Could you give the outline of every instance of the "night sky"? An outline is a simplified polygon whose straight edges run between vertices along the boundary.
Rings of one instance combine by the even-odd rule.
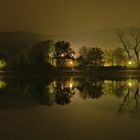
[[[26,31],[30,31],[38,33],[53,34],[59,35],[60,34],[65,34],[78,33],[82,32],[98,30],[106,28],[124,27],[129,26],[134,26],[139,27],[140,23],[140,0],[0,0],[0,31],[20,31],[18,30]]]

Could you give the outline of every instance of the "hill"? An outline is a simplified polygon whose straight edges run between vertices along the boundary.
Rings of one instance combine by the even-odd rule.
[[[134,29],[140,32],[140,28],[132,27],[127,27],[125,28],[120,28],[106,29],[95,31],[84,32],[80,33],[60,35],[42,35],[34,33],[28,32],[0,32],[0,54],[3,54],[10,58],[17,57],[17,56],[23,47],[25,47],[42,40],[46,40],[51,39],[55,41],[62,40],[68,41],[71,42],[73,48],[77,51],[83,46],[92,47],[96,47],[94,46],[100,47],[104,49],[109,48],[113,48],[121,46],[122,44],[120,43],[118,38],[116,32],[120,30],[126,32],[131,29]]]

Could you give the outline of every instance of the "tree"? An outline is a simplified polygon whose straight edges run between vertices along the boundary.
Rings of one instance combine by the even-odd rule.
[[[23,49],[21,57],[21,61],[27,64],[37,65],[46,64],[44,63],[49,63],[50,56],[50,52],[52,48],[52,41],[50,40],[46,40],[48,41],[41,41],[33,45],[27,47]]]
[[[135,58],[132,59],[136,59],[137,66],[140,66],[140,33],[135,29],[133,28],[129,30],[127,34],[125,34],[122,32],[117,33],[117,34],[119,38],[121,43],[122,43],[123,47],[125,50],[127,54],[129,60],[131,60],[133,56],[134,53]]]
[[[96,80],[91,78],[90,78],[80,81],[80,85],[79,85],[78,89],[80,92],[80,96],[84,99],[91,98],[95,99],[99,98],[104,94],[103,91],[103,81]]]
[[[80,68],[85,68],[88,64],[87,56],[90,49],[89,47],[83,46],[79,51],[80,56],[77,58],[77,61]]]
[[[7,64],[7,60],[6,56],[5,56],[2,54],[0,54],[0,69],[4,68],[4,66],[5,68]]]
[[[108,66],[114,66],[115,64],[115,59],[113,53],[115,52],[111,49],[107,50],[105,50],[105,65]]]
[[[104,64],[104,53],[101,48],[96,48],[98,47],[94,48],[91,48],[89,51],[87,56],[88,66],[93,67],[103,66]]]
[[[107,66],[121,66],[126,65],[127,59],[128,61],[127,55],[124,49],[120,47],[116,47],[118,48],[107,50],[105,52],[105,61]]]
[[[140,33],[138,33],[138,32],[134,30],[130,32],[130,36],[132,40],[131,42],[128,42],[129,48],[132,49],[132,50],[134,53],[136,57],[137,65],[140,66]]]
[[[130,49],[128,45],[128,43],[129,42],[125,41],[124,37],[124,33],[120,31],[118,32],[117,33],[117,34],[121,43],[122,43],[123,47],[127,54],[128,59],[130,60],[131,58],[131,54]]]
[[[80,56],[81,56],[86,60],[87,60],[87,56],[90,49],[89,47],[83,46],[79,51]]]
[[[87,64],[87,59],[84,58],[83,55],[79,56],[77,59],[78,65],[80,69],[82,68],[86,68],[86,67],[88,63]]]
[[[94,48],[82,47],[79,52],[80,54],[79,58],[77,60],[79,64],[80,67],[94,67],[103,66],[104,64],[104,53],[101,48],[96,47]]]
[[[127,56],[124,49],[120,47],[118,47],[114,49],[114,53],[113,54],[115,58],[115,61],[116,65],[121,66],[121,65],[125,65],[127,61]]]
[[[70,48],[71,44],[68,42],[63,41],[60,41],[56,42],[55,46],[55,50],[54,57],[56,60],[56,66],[59,67],[64,67],[66,65],[66,61],[69,59],[74,59],[74,55],[75,53],[71,47]]]

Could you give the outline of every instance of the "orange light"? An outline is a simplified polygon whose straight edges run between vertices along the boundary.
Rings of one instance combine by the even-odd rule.
[[[73,61],[68,62],[72,65],[73,65]]]

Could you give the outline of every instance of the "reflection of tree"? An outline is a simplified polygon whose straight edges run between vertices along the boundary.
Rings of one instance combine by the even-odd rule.
[[[37,94],[33,93],[33,99],[37,101],[39,104],[44,105],[53,105],[54,103],[54,95],[52,93],[51,94],[47,88],[46,89],[42,89],[43,92],[39,92],[35,93]]]
[[[112,91],[113,89],[113,94],[114,94],[118,97],[122,97],[122,96],[126,91],[126,83],[122,82],[118,81],[120,82],[115,82],[115,86],[114,84]]]
[[[123,94],[125,93],[127,89],[126,85],[126,81],[111,81],[105,80],[104,83],[104,94],[110,94],[108,95],[112,94],[119,98],[122,98]]]
[[[97,99],[95,98],[100,98],[103,94],[103,81],[94,80],[90,79],[85,80],[81,81],[81,85],[77,88],[79,89],[81,93],[80,94],[83,99],[90,98]]]
[[[24,89],[24,94],[29,96],[30,94],[30,98],[31,98],[37,102],[42,105],[52,105],[53,103],[53,94],[50,93],[49,90],[46,85],[48,85],[48,83],[41,81],[35,81],[37,82],[33,82],[26,85]]]
[[[50,83],[47,83],[43,81],[38,81],[31,83],[27,85],[26,86],[24,91],[26,94],[30,94],[32,99],[39,103],[39,104],[44,105],[53,105],[54,103],[55,102],[60,105],[62,105],[69,104],[70,102],[71,96],[72,98],[73,92],[72,87],[69,87],[67,84],[67,82],[70,80],[64,79],[57,79],[57,80]]]
[[[133,89],[130,85],[130,88],[129,86],[127,92],[124,96],[123,94],[123,102],[121,104],[118,112],[120,113],[127,112],[135,112],[140,111],[140,92],[139,81],[135,88]]]
[[[8,82],[7,86],[3,84],[5,83],[1,81],[1,86],[0,90],[1,96],[2,97],[10,98],[18,100],[18,99],[34,101],[42,105],[52,105],[55,103],[62,105],[68,104],[71,102],[71,98],[75,92],[74,89],[72,81],[69,79],[65,79],[61,78],[59,79],[55,80],[57,81],[49,82],[52,80],[46,79],[48,80],[40,79],[27,80],[21,79],[10,79],[6,82]]]
[[[67,89],[63,90],[57,90],[56,94],[55,95],[55,100],[57,104],[62,105],[69,104],[71,101],[70,102],[71,94],[69,91],[70,90],[65,90]]]
[[[128,89],[128,91],[126,95],[124,97],[122,104],[120,105],[119,112],[123,112],[123,107],[125,106],[126,102],[128,99],[130,93],[130,89]]]
[[[24,101],[24,106],[30,102],[33,106],[33,103],[37,105],[39,104],[42,105],[52,105],[56,103],[56,104],[61,105],[65,105],[70,103],[72,98],[74,94],[80,94],[80,96],[84,99],[91,98],[95,99],[100,98],[103,94],[106,95],[115,95],[115,97],[121,98],[118,100],[123,100],[118,111],[119,113],[126,112],[136,112],[140,111],[140,81],[135,80],[123,81],[112,81],[107,80],[103,81],[95,79],[89,78],[85,79],[80,78],[74,79],[66,78],[62,77],[64,78],[58,78],[54,81],[51,82],[51,79],[32,79],[28,80],[22,79],[13,79],[7,80],[9,79],[3,80],[1,81],[1,85],[7,85],[5,86],[1,86],[0,93],[1,101],[5,101],[4,102],[0,102],[0,107],[7,106],[8,103],[9,105],[9,99],[13,106],[17,103],[16,107],[17,106],[21,106],[21,105]],[[17,104],[22,103],[19,105]]]
[[[56,81],[55,94],[55,101],[57,104],[62,105],[68,104],[72,101],[70,100],[73,94],[72,91],[71,87],[67,86],[67,80],[65,80],[61,79],[60,81],[60,79]]]

